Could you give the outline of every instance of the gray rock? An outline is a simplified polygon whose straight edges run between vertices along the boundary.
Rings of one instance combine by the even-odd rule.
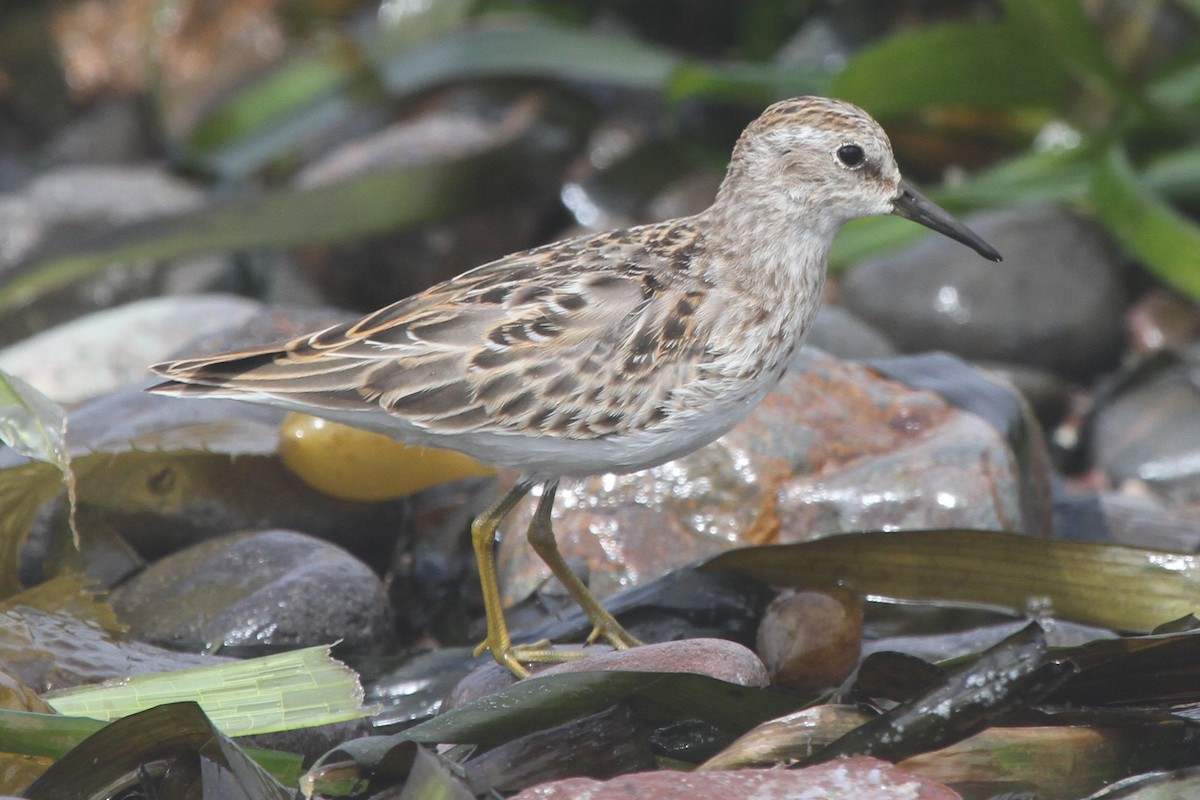
[[[133,98],[105,99],[86,109],[57,132],[45,149],[45,159],[52,163],[129,163],[152,157],[153,146],[149,135],[151,127],[142,110],[142,104]]]
[[[991,212],[969,218],[967,223],[1005,256],[1001,264],[985,261],[953,241],[931,236],[904,252],[861,264],[845,276],[840,302],[887,335],[902,351],[946,350],[970,359],[1006,361],[1040,367],[1075,378],[1087,377],[1115,363],[1122,340],[1122,312],[1127,302],[1117,249],[1096,226],[1060,209],[1042,206]]]
[[[1062,538],[1189,553],[1200,551],[1200,522],[1186,518],[1187,514],[1176,515],[1154,496],[1124,492],[1102,492],[1104,493],[1058,498],[1055,503],[1056,534]]]
[[[1094,418],[1093,443],[1096,464],[1117,487],[1127,484],[1147,488],[1171,507],[1200,502],[1200,394],[1197,390],[1200,367],[1183,361],[1160,368],[1151,368],[1131,380],[1115,398],[1102,403]]]
[[[1065,419],[1072,407],[1072,385],[1050,372],[1039,368],[1010,363],[985,362],[975,364],[992,375],[1009,383],[1027,400],[1044,431],[1052,431]]]
[[[205,542],[164,558],[112,592],[112,603],[120,619],[130,626],[132,636],[145,641],[196,644],[309,646],[342,640],[352,647],[376,645],[390,636],[390,613],[384,589],[376,574],[341,548],[316,538],[283,529],[235,534]]]
[[[65,166],[41,174],[19,193],[0,196],[0,267],[8,267],[29,253],[33,248],[63,228],[74,232],[190,210],[202,205],[203,192],[159,167],[139,166]]]
[[[443,173],[438,192],[431,192],[424,205],[430,209],[431,224],[318,248],[302,248],[297,257],[302,276],[313,283],[329,303],[372,311],[381,305],[380,298],[404,298],[465,270],[536,243],[547,211],[554,204],[558,173],[577,137],[570,124],[562,124],[562,101],[515,101],[483,91],[451,90],[427,104],[424,113],[374,133],[344,143],[300,172],[294,181],[299,188],[319,187],[360,175],[400,168],[425,168],[431,175]],[[501,200],[497,186],[509,187]]]
[[[26,265],[34,271],[54,254],[85,246],[110,228],[192,210],[203,204],[203,191],[155,166],[64,166],[38,175],[19,192],[0,196],[0,277]],[[200,255],[173,261],[168,267],[150,258],[134,263],[116,263],[105,269],[73,275],[60,285],[34,291],[24,305],[0,318],[0,342],[12,343],[56,324],[104,308],[159,292],[163,273],[178,270],[213,276],[223,271],[226,262],[222,256]]]
[[[897,354],[896,347],[874,328],[844,308],[827,304],[820,309],[806,339],[805,346],[815,347],[838,358],[857,360],[866,360],[890,357]]]
[[[261,311],[261,303],[230,295],[201,295],[197,296],[172,296],[142,300],[91,314],[42,332],[0,350],[0,370],[20,377],[59,403],[75,403],[145,379],[150,375],[147,365],[165,360],[186,344],[196,339],[243,323]]]

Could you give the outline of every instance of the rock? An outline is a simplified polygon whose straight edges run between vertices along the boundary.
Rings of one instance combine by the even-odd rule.
[[[0,276],[7,277],[18,265],[29,262],[35,270],[40,257],[77,247],[109,228],[196,209],[204,202],[204,192],[158,167],[140,166],[64,166],[42,173],[19,192],[0,197]],[[162,266],[149,258],[134,264],[118,263],[109,268],[73,277],[60,286],[34,291],[24,305],[0,318],[0,342],[10,343],[83,314],[158,292],[163,272]],[[170,269],[213,276],[221,271],[226,263],[222,257],[200,256],[173,261]]]
[[[1200,308],[1195,303],[1160,288],[1150,290],[1131,305],[1125,318],[1128,339],[1133,351],[1146,354],[1169,348],[1178,348],[1186,346],[1200,334]]]
[[[838,358],[857,360],[884,358],[896,355],[896,348],[878,331],[844,308],[826,304],[819,311],[805,341],[805,346],[817,348]]]
[[[946,350],[967,358],[1026,364],[1075,378],[1086,378],[1116,363],[1122,338],[1121,316],[1126,303],[1118,250],[1096,226],[1062,210],[1045,206],[1020,208],[975,215],[966,222],[1005,256],[1000,265],[981,259],[954,241],[932,236],[902,253],[864,263],[853,269],[842,282],[841,303],[881,331],[903,351]]]
[[[372,571],[336,545],[284,529],[235,534],[205,542],[159,560],[112,592],[112,605],[133,636],[144,641],[196,645],[215,642],[230,645],[308,646],[343,641],[351,648],[375,646],[390,636],[390,613],[383,585]]]
[[[1165,363],[1160,359],[1157,364],[1150,364],[1128,379],[1115,396],[1099,403],[1094,417],[1092,443],[1096,466],[1102,469],[1114,486],[1144,487],[1172,507],[1200,502],[1200,394],[1196,390],[1198,367],[1186,360]]]
[[[741,545],[802,541],[844,531],[949,528],[1012,530],[1043,534],[1049,531],[1050,505],[1043,469],[1046,455],[1035,425],[1015,433],[954,407],[932,392],[911,389],[863,367],[805,349],[779,386],[749,418],[717,442],[670,464],[630,475],[591,477],[562,486],[554,504],[554,529],[564,554],[587,558],[593,591],[602,596],[648,581],[675,568]],[[506,594],[513,599],[527,596],[548,573],[523,539],[534,504],[527,501],[505,520],[498,559]],[[947,392],[968,378],[975,382],[965,394],[981,398],[983,413],[1021,415],[1022,402],[1010,389],[982,378],[955,359],[944,357],[926,371],[930,380],[941,378]],[[1035,454],[1033,466],[1024,464],[1013,450]]]
[[[768,770],[756,769],[686,773],[668,770],[630,774],[602,782],[586,778],[573,778],[530,788],[515,796],[513,800],[622,800],[626,798],[654,797],[660,800],[701,800],[736,797],[746,800],[772,800],[783,796],[811,800],[961,800],[961,796],[948,787],[907,773],[884,761],[864,756],[859,756],[796,770]]]
[[[146,105],[131,97],[117,99],[105,99],[88,107],[56,133],[45,149],[45,159],[51,163],[78,163],[83,164],[112,163],[131,163],[154,156],[154,146],[150,137],[151,124],[147,118]]]
[[[742,686],[762,687],[769,684],[769,677],[763,664],[753,652],[739,644],[723,639],[696,639],[643,645],[618,652],[601,645],[590,645],[588,656],[557,664],[534,664],[530,669],[536,676],[595,671],[625,671],[702,674]],[[511,673],[492,659],[466,677],[450,694],[445,701],[444,710],[456,708],[505,688],[517,681]],[[561,646],[555,649],[578,650],[578,646]]]
[[[40,693],[135,675],[224,664],[232,660],[223,656],[181,652],[137,641],[105,629],[100,621],[59,610],[51,611],[17,604],[0,613],[0,669]]]
[[[548,675],[588,671],[627,671],[702,674],[737,685],[759,687],[768,685],[769,679],[762,663],[752,651],[736,643],[720,639],[689,639],[679,641],[650,644],[626,650],[601,653],[591,657],[549,666],[539,671],[539,675]]]
[[[40,391],[59,403],[76,403],[149,377],[148,365],[165,360],[187,343],[220,330],[239,325],[260,312],[260,304],[233,295],[214,295],[170,296],[137,301],[87,315],[34,335],[0,351],[0,369],[24,379]]]
[[[19,193],[0,196],[0,229],[6,232],[0,243],[0,269],[7,269],[60,229],[76,231],[87,228],[97,228],[195,209],[203,202],[203,192],[159,167],[139,166],[64,166],[42,173]]]
[[[344,144],[298,173],[296,185],[309,189],[360,175],[391,169],[423,170],[422,174],[442,174],[438,190],[422,201],[432,219],[429,224],[340,244],[303,248],[296,255],[303,275],[319,287],[327,302],[371,312],[387,301],[402,299],[475,266],[537,243],[547,212],[556,201],[558,173],[577,137],[572,124],[563,124],[565,102],[562,98],[525,96],[516,102],[478,90],[450,90],[424,105],[425,113]]]
[[[1038,421],[1044,431],[1052,431],[1065,420],[1072,408],[1072,386],[1057,376],[1043,369],[1010,363],[983,362],[975,365],[991,374],[1009,383],[1018,390],[1031,406]]]
[[[651,770],[656,767],[656,756],[645,725],[638,720],[627,704],[619,704],[598,712],[506,742],[468,761],[463,768],[473,793],[481,796],[516,791],[538,783],[581,776],[604,779],[627,773]]]
[[[1175,514],[1159,499],[1151,495],[1126,492],[1104,492],[1096,494],[1056,498],[1055,505],[1056,522],[1055,527],[1056,535],[1066,539],[1133,546],[1178,552],[1194,553],[1200,551],[1200,521],[1189,519],[1187,509]]]
[[[854,593],[832,586],[828,591],[784,591],[768,607],[759,627],[757,642],[757,651],[771,675],[771,683],[802,690],[814,690],[837,686],[851,673],[858,662],[862,647],[863,631],[863,612],[860,600]]]

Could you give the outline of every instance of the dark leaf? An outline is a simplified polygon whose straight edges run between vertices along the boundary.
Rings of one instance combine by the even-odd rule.
[[[47,770],[25,793],[27,800],[47,800],[108,798],[116,787],[140,785],[148,769],[156,768],[150,778],[170,787],[188,786],[186,797],[220,800],[291,800],[292,794],[247,756],[241,749],[212,726],[195,703],[178,703],[156,707],[112,723],[83,741]]]
[[[941,747],[972,735],[1007,714],[1035,703],[1074,670],[1068,662],[1046,661],[1044,636],[1039,626],[1032,624],[1024,630],[982,654],[975,663],[953,674],[940,686],[864,724],[822,749],[802,764],[819,763],[833,758],[857,755],[869,755],[893,761]]]

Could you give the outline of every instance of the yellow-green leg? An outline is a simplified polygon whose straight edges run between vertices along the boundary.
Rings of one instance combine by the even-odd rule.
[[[476,556],[480,577],[486,617],[487,632],[485,640],[476,648],[475,655],[481,655],[484,650],[490,650],[496,660],[519,678],[528,677],[529,673],[519,661],[514,654],[501,603],[501,596],[496,574],[494,550],[497,527],[518,502],[527,495],[532,487],[531,483],[523,482],[518,483],[491,508],[472,522],[472,541]]]
[[[513,647],[504,617],[495,565],[494,548],[497,529],[502,521],[534,485],[521,480],[490,509],[475,519],[472,525],[472,541],[478,563],[486,616],[487,636],[474,652],[477,656],[489,649],[496,661],[506,667],[519,679],[530,675],[523,663],[557,663],[585,656],[583,650],[566,651],[550,649],[548,641]],[[602,636],[619,650],[642,644],[620,626],[568,566],[557,546],[552,532],[551,511],[558,481],[546,483],[527,535],[530,544],[588,616],[594,627],[588,639],[588,644]]]
[[[592,643],[602,636],[615,648],[624,649],[641,645],[640,641],[627,632],[601,604],[567,564],[558,547],[552,529],[551,512],[558,482],[552,481],[546,483],[536,511],[527,533],[527,539],[535,551],[585,613],[594,626],[586,642]]]

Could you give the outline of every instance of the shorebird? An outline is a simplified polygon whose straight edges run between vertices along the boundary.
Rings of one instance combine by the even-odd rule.
[[[388,435],[404,443],[453,449],[522,474],[514,486],[471,526],[488,623],[483,649],[520,678],[529,674],[525,664],[562,661],[586,652],[555,650],[545,642],[513,646],[504,617],[493,558],[496,533],[503,518],[539,483],[543,489],[527,535],[532,546],[585,612],[594,626],[588,644],[602,637],[617,649],[640,645],[598,601],[565,562],[552,533],[551,509],[559,479],[649,468],[687,454],[717,439],[747,415],[778,382],[816,314],[822,296],[829,248],[841,225],[854,217],[894,214],[921,223],[999,262],[996,250],[902,179],[888,139],[880,125],[859,107],[833,98],[801,97],[772,104],[741,133],[713,205],[694,216],[609,232],[585,234],[500,258],[363,317],[273,346],[158,364],[151,369],[170,380],[151,389],[162,394],[232,398],[282,407]]]

